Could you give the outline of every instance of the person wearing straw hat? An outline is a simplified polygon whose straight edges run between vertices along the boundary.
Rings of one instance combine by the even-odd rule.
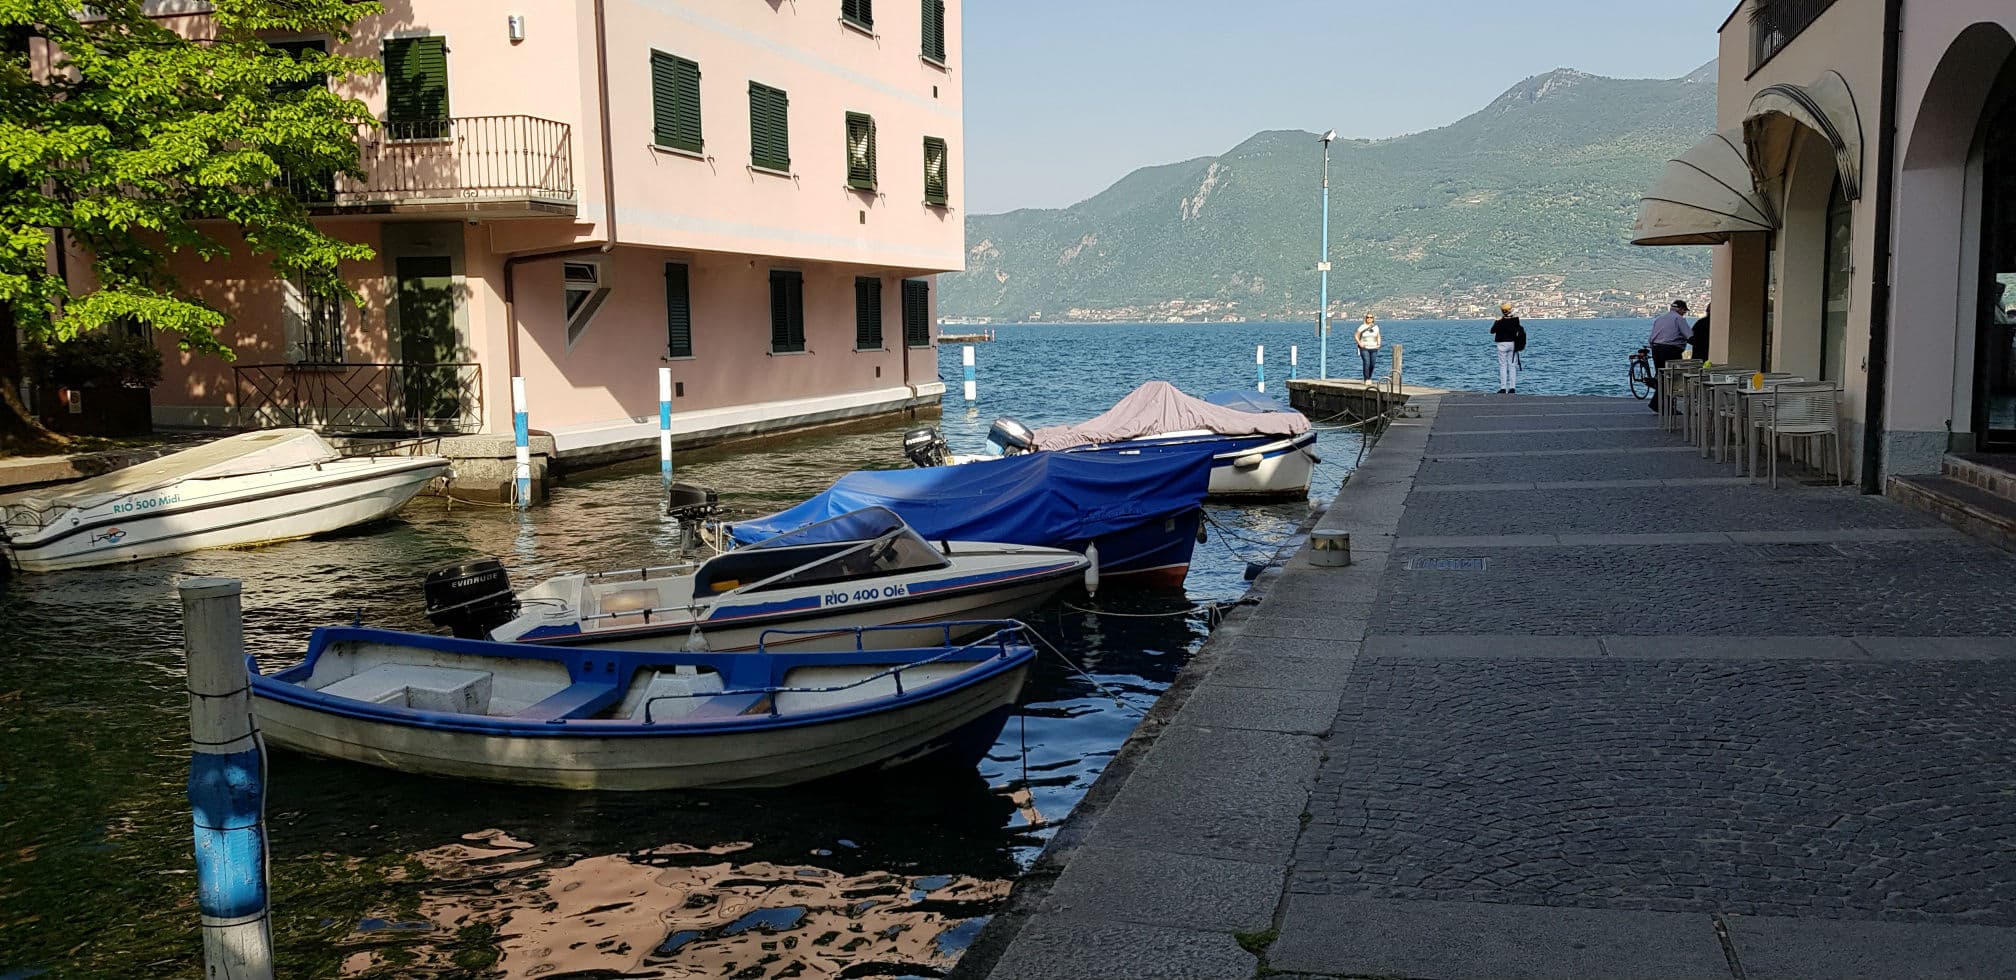
[[[1509,303],[1501,303],[1501,318],[1494,322],[1490,328],[1498,355],[1500,384],[1498,394],[1516,394],[1519,368],[1519,355],[1525,345],[1526,335],[1520,319],[1513,314],[1513,306]]]

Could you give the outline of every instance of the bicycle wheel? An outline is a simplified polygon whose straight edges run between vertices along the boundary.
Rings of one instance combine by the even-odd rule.
[[[1652,392],[1654,383],[1650,366],[1641,360],[1634,360],[1631,364],[1629,371],[1629,383],[1633,396],[1638,400],[1644,400],[1649,397]]]

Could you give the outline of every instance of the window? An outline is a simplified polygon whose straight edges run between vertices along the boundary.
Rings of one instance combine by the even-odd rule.
[[[923,33],[922,54],[924,58],[941,65],[946,64],[945,28],[944,24],[945,6],[943,0],[922,0],[922,19]]]
[[[674,358],[692,357],[691,312],[688,265],[668,262],[665,266],[668,356]]]
[[[862,113],[848,112],[846,118],[847,183],[853,189],[873,190],[876,186],[875,125],[871,117]]]
[[[947,144],[942,138],[924,137],[923,144],[925,203],[938,206],[945,206],[949,203],[948,153]]]
[[[841,7],[843,20],[864,28],[873,28],[872,0],[842,0]]]
[[[772,270],[770,277],[771,297],[772,353],[804,352],[805,348],[803,289],[802,273],[796,271]]]
[[[570,347],[579,339],[605,300],[610,290],[603,282],[601,264],[592,262],[563,262],[564,311],[567,319],[568,343]]]
[[[788,97],[785,91],[751,81],[750,86],[750,106],[752,165],[765,170],[788,172],[790,168],[788,117]]]
[[[930,318],[930,283],[925,280],[905,280],[902,285],[902,310],[905,344],[910,347],[926,347],[931,345]]]
[[[445,36],[388,39],[384,42],[383,57],[385,69],[387,100],[387,137],[394,140],[417,139],[443,139],[449,135],[449,100]]]
[[[700,72],[696,62],[653,50],[651,54],[651,68],[654,122],[654,141],[656,145],[699,153],[703,148],[700,95]]]
[[[338,364],[344,361],[343,317],[345,304],[342,297],[311,292],[303,280],[297,277],[287,280],[285,308],[290,360],[295,363],[320,364]]]
[[[857,277],[855,281],[856,301],[856,350],[881,350],[883,343],[882,281],[876,277]]]
[[[1821,341],[1820,381],[1841,381],[1844,376],[1845,343],[1850,312],[1853,275],[1852,204],[1845,194],[1841,181],[1837,178],[1832,189],[1826,227],[1827,258],[1823,288],[1823,314],[1820,333]]]

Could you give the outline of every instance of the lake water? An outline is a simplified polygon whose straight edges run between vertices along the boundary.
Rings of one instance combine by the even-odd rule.
[[[986,761],[968,779],[849,779],[815,787],[762,792],[579,794],[434,781],[276,752],[268,797],[276,939],[282,976],[872,977],[941,975],[954,962],[1206,632],[1199,615],[1123,619],[1086,613],[1082,593],[1050,605],[1031,622],[1099,681],[1098,687],[1047,655],[1032,673],[1021,708]],[[369,624],[424,630],[418,581],[430,569],[479,555],[505,556],[520,584],[577,567],[635,566],[661,557],[670,541],[655,461],[573,477],[530,513],[420,501],[393,521],[342,536],[243,551],[206,552],[123,567],[18,577],[0,586],[0,979],[200,975],[186,780],[186,714],[174,580],[193,574],[243,578],[248,645],[269,670],[298,658],[308,627],[361,617]],[[997,414],[1037,424],[1085,419],[1144,381],[1163,377],[1196,394],[1252,383],[1254,343],[1270,346],[1270,376],[1285,377],[1288,344],[1304,344],[1305,374],[1315,372],[1306,324],[999,326],[997,342],[979,345],[981,404],[970,411],[959,399],[959,349],[943,350],[941,372],[951,388],[942,425],[957,450],[976,451]],[[741,513],[769,512],[818,491],[848,469],[897,465],[901,422],[887,422],[680,456],[680,477],[716,486]],[[1175,612],[1244,592],[1243,571],[1307,515],[1302,505],[1212,509],[1215,529],[1181,592],[1101,595],[1099,610],[1130,613]],[[1638,323],[1531,323],[1528,392],[1619,394]],[[1387,338],[1406,345],[1409,382],[1454,387],[1495,387],[1495,367],[1480,324],[1392,323]],[[1360,450],[1355,432],[1326,432],[1315,495],[1332,495]],[[1356,353],[1344,348],[1332,374],[1355,371]]]

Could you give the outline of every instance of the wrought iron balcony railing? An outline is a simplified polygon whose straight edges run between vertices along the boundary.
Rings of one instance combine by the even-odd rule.
[[[234,417],[238,428],[306,427],[328,432],[395,434],[442,434],[479,432],[484,424],[482,369],[479,363],[234,364]]]
[[[501,115],[388,122],[360,133],[360,165],[365,178],[289,176],[287,185],[314,211],[428,211],[463,210],[574,214],[576,192],[572,167],[571,127],[564,123],[526,115]]]
[[[1756,0],[1751,15],[1751,35],[1752,41],[1750,70],[1753,74],[1807,29],[1833,4],[1836,0]]]

